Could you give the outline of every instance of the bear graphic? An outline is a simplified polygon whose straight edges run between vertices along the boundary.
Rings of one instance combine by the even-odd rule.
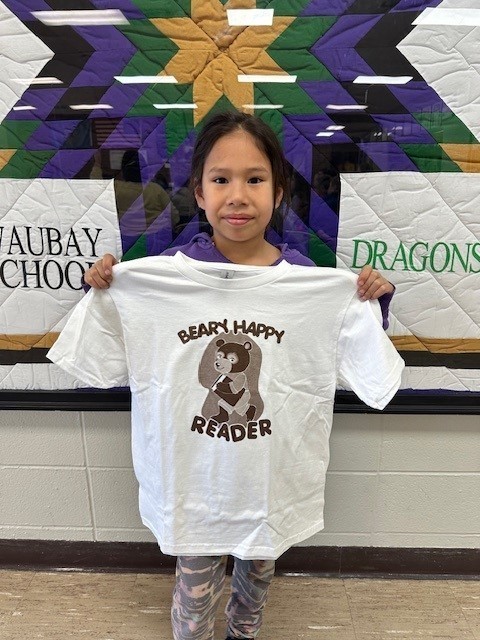
[[[258,382],[261,360],[261,352],[258,346],[250,340],[246,340],[244,336],[224,334],[224,337],[215,339],[206,349],[199,368],[199,378],[202,385],[210,390],[201,413],[206,419],[215,421],[219,424],[224,423],[246,423],[253,420],[260,415],[264,407],[258,392]]]
[[[232,343],[226,343],[222,338],[215,342],[218,348],[214,364],[214,368],[221,374],[215,381],[211,389],[219,398],[219,414],[211,418],[219,423],[226,422],[234,410],[240,415],[246,415],[248,420],[252,420],[256,408],[250,404],[250,395],[245,371],[250,363],[250,355],[251,343],[247,341],[243,345]]]

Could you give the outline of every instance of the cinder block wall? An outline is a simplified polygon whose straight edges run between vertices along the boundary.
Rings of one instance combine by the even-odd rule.
[[[326,502],[326,529],[303,544],[349,546],[474,548],[480,545],[480,451],[478,446],[480,416],[360,415],[336,414],[331,439],[332,458],[327,477]],[[141,525],[137,508],[137,487],[131,464],[129,414],[122,412],[2,411],[0,415],[0,538],[102,541],[153,541],[153,536]]]

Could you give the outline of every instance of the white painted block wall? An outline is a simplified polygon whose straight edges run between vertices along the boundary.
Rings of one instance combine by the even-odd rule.
[[[480,416],[360,415],[336,414],[331,439],[331,462],[327,476],[326,501],[326,529],[302,544],[353,546],[474,548],[480,545]],[[137,506],[137,487],[132,468],[130,446],[129,414],[124,412],[1,411],[0,417],[0,538],[119,541],[154,541],[140,521]]]

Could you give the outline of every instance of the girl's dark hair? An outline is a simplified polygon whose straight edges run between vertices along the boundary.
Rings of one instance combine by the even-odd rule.
[[[227,111],[216,114],[207,120],[197,138],[193,152],[190,183],[193,190],[201,184],[205,161],[215,143],[223,136],[239,130],[243,130],[251,135],[260,150],[266,155],[270,162],[273,176],[274,197],[279,188],[283,190],[282,203],[290,203],[290,180],[287,166],[281,146],[273,130],[262,120],[252,115],[234,111]]]

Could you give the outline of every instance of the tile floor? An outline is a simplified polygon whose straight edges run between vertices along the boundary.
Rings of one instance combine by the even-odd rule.
[[[480,640],[480,581],[430,580],[332,579],[313,577],[277,576],[272,586],[263,629],[259,638],[263,640],[388,640],[449,639]],[[170,640],[169,607],[173,575],[0,571],[0,639],[5,640],[33,640],[39,638],[50,640]],[[220,608],[215,638],[224,639],[223,616]]]

